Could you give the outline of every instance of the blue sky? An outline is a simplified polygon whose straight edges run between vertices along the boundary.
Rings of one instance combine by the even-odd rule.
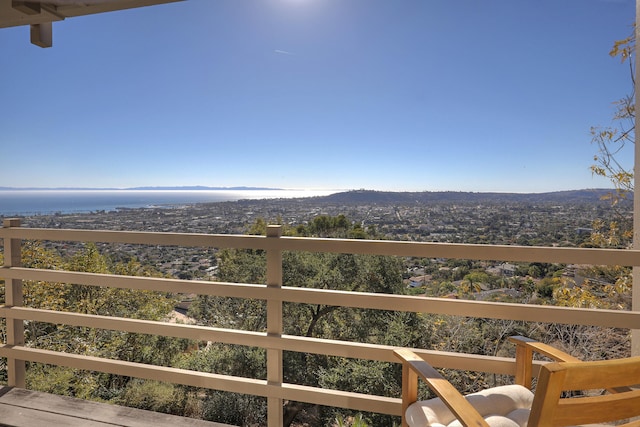
[[[186,185],[433,191],[541,192],[611,186],[606,180],[594,178],[589,170],[596,147],[590,143],[590,126],[610,124],[615,100],[630,92],[629,68],[607,55],[614,41],[629,35],[636,10],[632,0],[190,0],[178,3],[69,19],[53,24],[53,48],[43,49],[29,44],[29,27],[0,29],[0,158],[0,186],[116,187]]]

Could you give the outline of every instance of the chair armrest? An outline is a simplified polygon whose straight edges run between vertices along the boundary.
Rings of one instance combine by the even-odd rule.
[[[417,379],[421,378],[428,386],[446,405],[461,423],[466,427],[489,427],[485,420],[460,392],[435,369],[427,362],[412,351],[408,349],[395,349],[394,354],[402,361],[403,367],[402,385],[403,417],[403,425],[406,425],[405,418],[405,413],[408,406],[417,400]]]
[[[582,360],[554,347],[526,337],[518,336],[513,336],[508,339],[518,346],[525,346],[536,352],[548,357],[556,361],[563,362],[579,362]]]
[[[579,362],[579,359],[569,354],[551,346],[526,337],[518,336],[513,336],[508,339],[516,345],[516,366],[515,383],[531,389],[532,385],[533,369],[533,352],[538,353],[560,362]]]
[[[533,352],[537,352],[558,362],[582,362],[582,360],[571,355],[554,347],[526,337],[518,336],[513,336],[508,339],[516,345],[516,383],[523,385],[528,388],[531,388],[532,369],[533,357]],[[628,387],[618,387],[606,389],[611,393],[629,392],[632,389]]]

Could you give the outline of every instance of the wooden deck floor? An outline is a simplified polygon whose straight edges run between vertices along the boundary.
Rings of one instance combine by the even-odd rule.
[[[165,427],[230,427],[226,425],[142,410],[66,397],[17,388],[5,387],[0,386],[0,427],[38,427],[42,426],[69,427]]]

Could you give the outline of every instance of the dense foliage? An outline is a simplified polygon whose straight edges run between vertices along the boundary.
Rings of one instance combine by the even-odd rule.
[[[189,344],[186,340],[169,339],[157,336],[51,324],[39,322],[26,322],[25,333],[27,345],[47,349],[135,362],[171,365],[175,357],[185,351]],[[177,302],[174,296],[157,292],[34,281],[23,281],[24,303],[29,307],[69,312],[115,316],[158,321],[167,319]],[[135,384],[128,378],[82,371],[66,368],[31,363],[27,370],[27,388],[89,399],[118,401],[123,393],[131,391]],[[158,273],[133,259],[125,263],[115,262],[101,254],[95,244],[88,244],[72,256],[65,258],[55,251],[46,248],[39,242],[25,241],[23,245],[22,260],[25,267],[98,273],[143,276],[162,276]],[[4,303],[4,285],[0,292],[0,303]]]
[[[381,293],[418,295],[597,308],[629,309],[628,270],[593,267],[579,271],[588,279],[578,287],[563,265],[536,263],[497,266],[486,262],[324,253],[288,252],[283,254],[283,281],[285,286]],[[351,309],[321,305],[284,303],[284,333],[300,336],[500,356],[513,356],[513,349],[506,338],[511,335],[524,335],[550,342],[584,359],[622,356],[630,351],[627,332],[589,327],[531,323],[450,316]],[[265,425],[267,404],[263,398],[81,371],[66,368],[29,364],[28,388],[239,425]],[[30,322],[26,326],[27,345],[110,358],[262,379],[266,378],[266,354],[264,349],[216,343],[197,343],[161,337]],[[24,282],[25,302],[30,307],[166,321],[178,301],[175,296],[160,293],[43,282]],[[395,364],[294,352],[284,352],[284,381],[291,383],[397,397],[400,393],[400,366]],[[38,242],[24,242],[23,263],[30,267],[128,275],[161,276],[155,269],[129,256],[113,256],[113,250],[88,244],[64,256]],[[200,325],[256,331],[266,330],[266,306],[261,300],[199,296],[193,301],[188,315]],[[357,414],[344,410],[286,401],[285,418],[286,425],[392,425],[399,420],[379,414]],[[225,249],[216,252],[217,278],[222,281],[265,284],[266,260],[264,251]],[[304,224],[283,227],[285,235],[312,237],[381,239],[375,227],[365,227],[342,216],[321,215]],[[444,374],[462,391],[474,391],[509,380],[500,376],[448,371]],[[265,234],[267,221],[259,219],[247,228],[249,234]],[[6,379],[0,366],[0,381]],[[0,286],[0,303],[5,291]]]

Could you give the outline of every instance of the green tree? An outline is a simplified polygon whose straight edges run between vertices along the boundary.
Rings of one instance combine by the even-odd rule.
[[[191,353],[183,353],[179,356],[176,367],[204,372],[221,373],[231,375],[266,379],[266,354],[263,349],[241,346],[216,343],[208,343],[208,345],[199,351]],[[192,391],[203,397],[202,402],[202,418],[207,420],[235,425],[264,425],[266,418],[266,402],[264,398],[234,393],[228,393],[207,389],[203,390]],[[223,412],[219,408],[224,408]]]
[[[618,156],[628,144],[635,144],[635,72],[634,68],[635,54],[635,22],[631,35],[621,40],[615,41],[609,56],[620,58],[621,62],[628,66],[632,85],[631,92],[614,103],[616,107],[613,117],[613,123],[610,127],[591,127],[592,143],[596,144],[598,152],[594,157],[594,163],[590,168],[595,175],[609,178],[617,192],[611,196],[614,203],[626,197],[633,189],[633,171],[621,162]]]
[[[331,253],[285,252],[283,256],[283,286],[398,294],[406,292],[402,280],[403,265],[401,260],[393,257]],[[351,309],[324,305],[285,303],[283,307],[284,333],[310,337],[401,345],[412,345],[416,340],[418,316],[414,314]],[[285,382],[316,386],[333,383],[340,377],[340,388],[357,390],[363,386],[362,377],[344,377],[346,367],[359,373],[367,370],[363,361],[348,361],[338,358],[295,352],[284,352]],[[210,297],[199,297],[189,313],[205,325],[263,331],[266,327],[265,305],[263,301]],[[238,250],[224,250],[219,253],[219,277],[221,281],[252,283],[264,283],[266,262],[264,251]],[[284,234],[319,237],[373,238],[374,229],[364,229],[358,224],[352,224],[343,214],[335,217],[323,215],[315,218],[307,224],[285,229]],[[244,363],[230,365],[210,352],[220,352],[220,347],[214,345],[202,350],[195,358],[203,358],[209,365],[204,369],[242,376],[266,375],[263,371],[249,372],[251,366],[256,366],[256,360],[250,360],[246,357],[257,357],[262,364],[264,357],[263,352],[247,352],[246,348],[235,346],[225,346],[225,351]],[[290,401],[285,409],[287,423],[292,423],[295,417],[306,413],[311,406]],[[328,409],[313,408],[321,413],[326,425],[336,414]],[[390,384],[397,384],[397,380],[387,376],[386,383],[390,385],[379,390],[385,393],[395,393]],[[380,367],[380,372],[399,373],[390,367]],[[262,229],[260,220],[250,230]],[[215,419],[222,423],[230,420]],[[240,424],[247,424],[246,418]]]
[[[633,23],[631,34],[626,38],[615,41],[609,55],[618,59],[629,68],[631,87],[630,93],[615,102],[615,109],[611,126],[601,127],[595,127],[591,129],[592,141],[597,147],[597,153],[594,157],[594,164],[590,167],[594,175],[609,178],[616,191],[609,197],[614,207],[626,199],[634,190],[634,182],[633,167],[623,163],[621,157],[626,149],[635,145],[635,77],[636,23]],[[621,248],[626,247],[631,243],[633,236],[633,226],[631,221],[618,213],[617,218],[607,222],[599,218],[593,222],[593,231],[590,239],[584,246]],[[616,284],[631,282],[631,275],[630,270],[621,270],[617,267],[608,268],[610,273],[617,273]],[[622,295],[618,298],[630,295],[630,290],[621,288]],[[584,303],[586,296],[579,299]]]
[[[487,284],[489,281],[489,276],[486,272],[482,271],[473,271],[463,277],[463,285],[466,285],[468,288],[468,292],[472,291],[479,292],[482,284]]]
[[[39,322],[26,322],[25,335],[28,345],[51,350],[70,352],[137,362],[170,365],[177,354],[183,352],[190,343],[186,340],[181,340],[143,334],[135,334],[91,328],[56,325]],[[173,295],[158,292],[35,281],[23,281],[25,305],[34,308],[133,318],[160,321],[166,319],[177,301]],[[64,258],[54,251],[35,241],[24,241],[22,249],[23,265],[31,268],[54,269],[86,272],[161,277],[159,273],[132,259],[125,263],[115,263],[101,253],[95,244],[87,244],[69,258]],[[87,398],[97,398],[119,394],[108,390],[124,389],[130,378],[96,374],[65,368],[34,364],[30,364],[27,373],[28,388]]]

